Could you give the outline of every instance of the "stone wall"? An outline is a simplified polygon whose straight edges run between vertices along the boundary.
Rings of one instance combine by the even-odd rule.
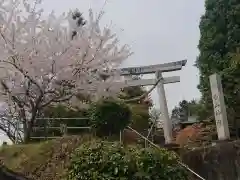
[[[240,178],[240,141],[236,141],[232,142],[226,142],[218,144],[216,146],[205,148],[201,148],[194,150],[186,152],[181,155],[183,160],[187,165],[198,173],[207,180],[239,180]],[[195,179],[199,179],[197,178],[192,178]]]
[[[0,180],[31,180],[29,179],[28,179],[21,175],[10,170],[3,166],[1,166],[0,169]]]

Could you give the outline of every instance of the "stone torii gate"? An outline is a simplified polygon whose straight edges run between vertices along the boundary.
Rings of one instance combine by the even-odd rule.
[[[124,76],[126,79],[125,83],[125,87],[130,86],[138,86],[155,85],[158,80],[161,79],[158,83],[157,86],[157,91],[159,98],[160,107],[161,113],[162,118],[164,122],[163,129],[164,131],[165,143],[168,144],[172,143],[173,139],[172,132],[172,124],[171,120],[169,116],[166,97],[165,93],[164,84],[180,82],[180,78],[179,76],[163,78],[162,73],[167,72],[171,72],[181,70],[183,66],[185,66],[187,62],[187,60],[180,60],[182,61],[177,61],[168,63],[153,65],[147,66],[131,67],[119,69],[121,70],[121,76]],[[133,75],[152,74],[155,73],[156,79],[150,79],[132,80],[128,78],[132,76]]]
[[[109,82],[109,85],[113,85],[111,84],[114,83],[114,87],[118,86],[118,85],[123,88],[126,87],[143,86],[156,85],[157,81],[158,82],[157,87],[157,92],[159,96],[159,99],[161,114],[164,124],[163,128],[164,130],[165,143],[168,144],[172,143],[173,138],[172,133],[172,124],[171,120],[169,116],[166,97],[164,88],[164,84],[167,84],[180,82],[180,78],[179,76],[175,76],[163,78],[162,73],[167,72],[177,71],[182,69],[182,67],[186,65],[187,61],[188,60],[183,60],[174,62],[167,63],[154,65],[146,66],[133,67],[123,68],[120,69],[120,75],[124,77],[125,81],[115,82]],[[141,79],[135,80],[131,78],[134,75],[152,74],[154,73],[156,77],[157,78],[151,79]],[[95,86],[89,85],[88,91],[94,90],[99,87],[95,84]],[[160,81],[158,80],[161,79]],[[100,86],[100,81],[99,84]]]

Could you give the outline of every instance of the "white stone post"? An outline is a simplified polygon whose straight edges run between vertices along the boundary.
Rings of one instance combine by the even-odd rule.
[[[214,74],[209,77],[210,81],[211,90],[212,94],[213,105],[215,118],[218,136],[218,139],[221,140],[226,140],[230,138],[230,136],[228,124],[226,109],[224,99],[223,91],[222,86],[221,79],[220,75],[216,74]]]
[[[157,86],[157,91],[159,98],[161,114],[161,116],[164,122],[163,121],[163,126],[165,141],[166,144],[168,144],[172,143],[173,139],[172,132],[172,123],[170,118],[168,112],[167,102],[165,92],[164,85],[162,81],[160,81]],[[163,78],[162,75],[163,74],[159,71],[157,71],[156,74],[156,79]]]

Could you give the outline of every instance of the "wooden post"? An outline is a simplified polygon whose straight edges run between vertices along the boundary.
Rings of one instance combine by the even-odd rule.
[[[210,81],[211,90],[212,94],[213,105],[215,118],[218,136],[218,139],[221,140],[225,140],[230,139],[230,135],[229,130],[227,116],[225,104],[224,99],[223,91],[222,86],[221,79],[220,75],[216,74],[214,74],[209,77]]]
[[[67,136],[68,133],[67,124],[64,124],[64,136]]]
[[[60,126],[60,130],[63,136],[67,135],[67,125],[63,123],[61,123]]]
[[[120,130],[119,136],[120,144],[122,144],[122,130]]]
[[[45,119],[47,120],[43,120],[45,121],[44,124],[44,135],[46,141],[47,139],[47,127],[48,119]]]

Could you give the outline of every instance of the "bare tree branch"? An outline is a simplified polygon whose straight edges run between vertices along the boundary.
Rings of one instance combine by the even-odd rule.
[[[149,89],[151,90],[149,90],[142,95],[138,97],[127,100],[124,100],[124,102],[128,103],[138,101],[143,99],[147,97],[155,88],[162,79],[161,77],[160,79],[158,79],[154,85],[152,85],[154,86]]]

